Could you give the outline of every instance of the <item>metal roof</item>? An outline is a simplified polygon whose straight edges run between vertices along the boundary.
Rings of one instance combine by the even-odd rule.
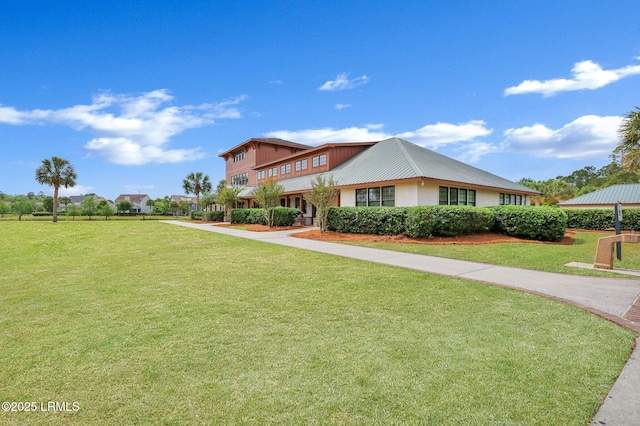
[[[615,204],[619,202],[623,204],[636,204],[640,203],[640,184],[617,184],[564,201],[560,202],[558,206],[571,205],[588,205]]]
[[[531,189],[495,175],[398,138],[391,138],[379,142],[323,174],[332,175],[338,186],[346,186],[379,182],[422,178],[439,180],[471,185],[477,185],[532,194],[539,194]],[[285,192],[305,191],[311,188],[311,181],[320,173],[277,181],[285,187]],[[250,196],[252,188],[247,188],[240,194],[244,197]]]

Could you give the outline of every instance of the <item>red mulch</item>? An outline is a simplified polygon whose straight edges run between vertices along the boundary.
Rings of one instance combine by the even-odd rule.
[[[486,233],[473,235],[452,237],[442,237],[412,238],[404,235],[392,236],[386,236],[363,234],[351,234],[328,231],[323,234],[319,229],[316,228],[305,231],[297,232],[291,235],[295,237],[326,241],[378,242],[395,243],[428,244],[446,244],[473,245],[503,243],[537,243],[567,245],[573,244],[575,232],[572,230],[567,232],[563,240],[556,243],[520,239],[496,233]],[[280,227],[269,227],[262,225],[250,225],[247,230],[257,232],[264,232],[288,230],[299,230],[305,228],[300,226]],[[231,226],[227,224],[219,224],[215,226]]]

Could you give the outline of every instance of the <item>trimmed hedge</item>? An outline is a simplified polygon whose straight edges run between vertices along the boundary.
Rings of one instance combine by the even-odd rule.
[[[390,235],[406,234],[411,237],[420,238],[431,236],[454,236],[476,234],[494,230],[504,234],[521,238],[548,241],[560,241],[564,236],[567,225],[567,217],[564,212],[556,208],[524,206],[504,206],[492,208],[485,208],[465,206],[419,206],[415,207],[330,207],[327,222],[327,229],[343,233]]]
[[[552,241],[556,242],[562,240],[565,234],[567,226],[567,214],[562,210],[555,207],[508,206],[501,206],[492,208],[494,215],[495,223],[494,228],[497,232],[514,237],[528,239],[544,241]]]
[[[615,228],[614,208],[608,209],[568,209],[564,210],[568,217],[567,227],[572,228],[594,230],[606,230]],[[620,226],[624,230],[635,230],[640,229],[640,209],[636,208],[622,208],[623,219]]]
[[[218,210],[220,211],[213,211],[207,212],[207,220],[209,221],[220,222],[224,220],[224,211]]]
[[[405,224],[407,213],[407,208],[389,207],[330,207],[327,219],[327,229],[343,233],[371,234],[384,235],[398,235],[405,232]]]
[[[230,219],[231,223],[238,224],[255,224],[266,225],[267,223],[264,214],[264,210],[260,208],[254,208],[250,209],[235,209],[231,210]],[[283,207],[276,207],[274,210],[274,226],[291,226],[295,223],[298,216],[302,213],[299,209]]]
[[[51,212],[34,212],[31,214],[35,217],[40,216],[53,216],[53,213]],[[59,212],[59,214],[64,214],[64,212]]]

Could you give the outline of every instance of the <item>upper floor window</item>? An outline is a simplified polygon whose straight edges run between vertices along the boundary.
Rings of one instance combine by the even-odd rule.
[[[256,172],[256,177],[258,180],[266,178],[265,177],[265,171],[263,170]]]
[[[295,162],[295,171],[307,170],[307,159],[302,159],[304,160],[299,160]]]
[[[245,150],[241,150],[234,153],[234,162],[239,162],[245,159],[246,153],[246,151]]]
[[[277,168],[278,167],[268,168],[267,173],[268,177],[273,177],[277,176]]]
[[[314,167],[318,167],[326,165],[326,159],[327,157],[326,152],[325,154],[321,154],[317,156],[312,157],[312,166]]]
[[[240,186],[244,186],[248,185],[248,174],[247,172],[237,175],[231,177],[231,184],[234,185]]]
[[[280,168],[280,174],[282,175],[291,173],[291,165],[289,162],[288,164],[282,165]]]

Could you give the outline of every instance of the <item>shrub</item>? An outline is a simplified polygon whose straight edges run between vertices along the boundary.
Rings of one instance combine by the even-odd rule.
[[[32,214],[34,217],[39,216],[51,216],[54,214],[51,212],[33,212]]]
[[[405,226],[407,235],[414,238],[423,238],[433,235],[436,222],[435,206],[419,206],[415,207],[412,207],[408,209]]]
[[[232,209],[230,216],[230,222],[236,224],[257,224],[266,225],[266,220],[263,214],[263,209],[255,208],[251,209]]]
[[[302,212],[298,209],[294,208],[280,207],[276,207],[274,210],[274,226],[291,226],[295,224],[296,220]]]
[[[202,220],[204,216],[204,212],[201,210],[197,210],[195,211],[191,211],[191,212],[190,216],[192,220]]]
[[[511,236],[520,238],[547,241],[561,241],[566,231],[567,223],[567,217],[566,213],[558,208],[552,207],[508,206],[501,206],[492,208],[494,215],[496,231]]]
[[[220,210],[221,211],[213,211],[207,212],[207,220],[210,221],[219,222],[224,220],[224,211]]]
[[[327,219],[327,228],[334,231],[346,233],[372,234],[383,235],[398,235],[405,232],[405,224],[407,213],[407,208],[385,207],[331,207]]]
[[[602,230],[613,229],[615,225],[614,208],[607,209],[569,209],[565,210],[568,218],[567,225],[570,228],[594,230]],[[640,229],[640,209],[636,208],[622,208],[623,218],[621,228],[625,230]]]
[[[230,219],[231,223],[240,224],[254,224],[267,225],[266,219],[264,215],[264,210],[260,208],[252,208],[250,209],[235,209],[231,210],[231,215]],[[276,207],[274,210],[274,226],[292,226],[295,222],[297,218],[301,213],[299,209],[283,207]]]
[[[435,223],[433,231],[434,235],[449,237],[463,235],[468,235],[487,232],[493,228],[494,217],[491,210],[484,208],[465,206],[435,206]]]

